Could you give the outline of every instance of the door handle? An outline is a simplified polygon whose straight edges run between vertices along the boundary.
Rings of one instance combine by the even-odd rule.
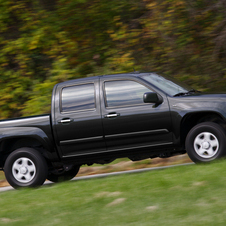
[[[120,114],[118,113],[110,113],[104,116],[106,118],[114,118],[120,116]]]
[[[64,118],[59,121],[57,122],[60,123],[69,123],[75,121],[72,119],[68,118]]]

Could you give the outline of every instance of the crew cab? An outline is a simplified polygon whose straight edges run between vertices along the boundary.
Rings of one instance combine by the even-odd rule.
[[[109,75],[90,77],[63,82],[55,85],[52,95],[51,114],[4,120],[0,120],[0,168],[4,170],[7,181],[15,188],[28,186],[32,187],[42,185],[46,179],[55,182],[70,180],[78,173],[80,166],[84,164],[91,165],[95,163],[102,164],[110,163],[117,158],[127,157],[133,161],[149,158],[161,157],[163,158],[175,155],[187,153],[194,162],[208,162],[226,155],[226,134],[225,130],[226,120],[226,94],[209,94],[201,93],[168,78],[163,77],[155,73],[144,73],[134,72],[123,74]]]

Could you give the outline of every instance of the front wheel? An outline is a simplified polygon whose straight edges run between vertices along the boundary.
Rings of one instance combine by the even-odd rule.
[[[43,156],[36,150],[32,148],[29,148],[25,147],[16,150],[10,154],[6,160],[4,167],[4,170],[6,178],[10,185],[15,188],[24,187],[34,187],[42,185],[46,179],[48,170],[46,162]]]
[[[226,155],[226,136],[224,128],[217,124],[212,122],[205,122],[197,125],[191,129],[187,136],[185,145],[188,156],[190,157],[192,161],[197,162],[209,162],[215,159],[221,158],[222,157]]]

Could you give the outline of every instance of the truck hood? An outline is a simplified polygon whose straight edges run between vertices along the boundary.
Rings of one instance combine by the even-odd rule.
[[[187,95],[175,97],[171,97],[176,101],[189,101],[187,100],[192,101],[192,100],[196,101],[201,101],[199,100],[206,101],[219,101],[226,100],[226,93],[220,93],[216,94],[208,93],[199,93],[197,94]]]
[[[173,97],[168,97],[169,104],[170,108],[171,111],[175,111],[180,112],[181,115],[185,114],[189,112],[202,112],[206,111],[217,112],[221,114],[222,116],[226,118],[226,94],[217,94],[201,93],[199,94],[187,95],[183,96]]]

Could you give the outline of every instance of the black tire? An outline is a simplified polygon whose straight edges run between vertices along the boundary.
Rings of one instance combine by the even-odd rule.
[[[47,177],[48,180],[53,182],[56,183],[61,182],[68,181],[74,178],[77,174],[79,172],[80,166],[74,166],[73,168],[68,171],[64,171],[63,173],[49,173],[49,175]]]
[[[36,150],[32,148],[29,148],[25,147],[16,150],[11,153],[6,160],[4,167],[4,170],[6,178],[10,185],[15,188],[26,187],[34,187],[41,186],[44,182],[46,179],[48,171],[48,169],[46,161],[42,155]]]
[[[197,125],[191,129],[187,136],[185,144],[186,150],[188,155],[191,159],[193,161],[198,163],[199,162],[209,162],[220,158],[225,156],[226,154],[226,132],[223,127],[215,123],[211,122],[205,122]]]

